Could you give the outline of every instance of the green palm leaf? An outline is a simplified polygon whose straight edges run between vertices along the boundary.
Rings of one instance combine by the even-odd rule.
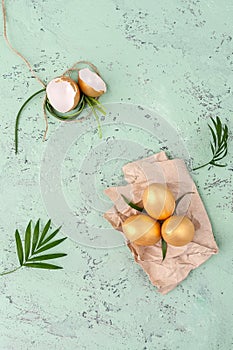
[[[52,270],[59,269],[64,269],[60,266],[59,266],[51,264],[39,262],[37,263],[25,263],[24,266],[27,267],[33,268],[48,269],[54,269]]]
[[[43,230],[40,238],[38,243],[38,247],[39,247],[41,246],[44,239],[46,235],[49,230],[51,223],[51,218],[46,224]]]
[[[62,269],[62,267],[53,264],[49,264],[43,261],[61,258],[66,256],[66,253],[50,253],[39,255],[37,255],[41,253],[57,246],[67,239],[66,237],[52,241],[53,238],[57,235],[61,228],[61,227],[58,228],[53,232],[49,235],[48,234],[51,223],[49,219],[47,223],[40,234],[40,218],[36,223],[32,234],[32,224],[31,219],[29,222],[25,231],[24,236],[24,245],[22,244],[22,240],[20,234],[18,230],[15,231],[15,235],[16,249],[19,262],[20,266],[10,271],[0,273],[0,275],[6,275],[14,272],[24,266],[32,268],[51,269]]]
[[[36,224],[34,230],[33,234],[32,249],[32,254],[34,253],[38,243],[39,237],[40,223],[40,219],[39,219]]]
[[[30,254],[31,246],[31,221],[30,221],[26,229],[25,234],[24,248],[25,254],[25,260],[27,261],[28,258]]]
[[[18,259],[21,267],[23,264],[24,258],[23,247],[22,242],[20,237],[19,232],[20,231],[16,230],[15,235],[16,244]]]
[[[49,236],[43,241],[42,240],[41,246],[49,242],[50,241],[57,235],[61,228],[61,226],[57,229]]]
[[[63,241],[67,239],[66,237],[61,239],[60,239],[52,242],[44,246],[36,251],[35,250],[35,254],[38,254],[42,252],[52,248],[58,245],[63,242]]]
[[[48,260],[55,259],[67,256],[67,254],[63,253],[57,253],[53,254],[49,254],[37,256],[28,259],[28,262],[35,261],[39,261]]]

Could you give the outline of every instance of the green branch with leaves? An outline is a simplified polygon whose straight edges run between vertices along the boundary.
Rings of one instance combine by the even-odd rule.
[[[51,220],[48,221],[44,227],[40,230],[40,218],[36,223],[36,224],[33,230],[31,220],[28,224],[24,234],[24,241],[23,241],[17,228],[15,234],[16,250],[19,262],[19,266],[12,270],[6,272],[0,273],[0,276],[6,275],[14,272],[18,270],[23,267],[31,268],[50,269],[54,270],[61,269],[63,267],[53,264],[46,262],[49,260],[61,258],[66,256],[68,254],[62,253],[51,253],[50,250],[55,247],[61,244],[67,237],[62,238],[53,240],[57,235],[62,227],[57,228],[56,230],[49,234],[51,224]]]
[[[228,143],[227,145],[228,137],[228,129],[227,125],[223,125],[219,117],[218,118],[217,116],[215,121],[211,116],[211,120],[213,124],[213,126],[212,126],[208,124],[208,126],[211,132],[212,137],[212,141],[210,144],[212,153],[212,157],[210,161],[204,164],[193,169],[193,171],[204,167],[208,165],[211,165],[219,167],[224,167],[228,164],[220,164],[219,161],[220,161],[227,155],[228,149]]]

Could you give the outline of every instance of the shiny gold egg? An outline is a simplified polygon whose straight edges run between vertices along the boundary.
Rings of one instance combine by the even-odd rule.
[[[144,246],[150,246],[155,244],[161,239],[160,225],[159,223],[148,216],[147,215],[139,214],[140,215],[135,215],[130,217],[126,219],[122,226],[123,231],[127,239],[137,245]]]
[[[174,197],[172,193],[168,188],[166,184],[161,184],[156,183],[149,185],[145,190],[143,194],[143,204],[144,208],[148,214],[152,217],[157,220],[164,220],[168,218],[168,217],[172,215],[175,209],[175,201]]]
[[[182,246],[187,244],[192,241],[193,237],[194,237],[195,229],[193,224],[189,218],[185,216],[172,216],[165,221],[164,221],[162,225],[161,232],[163,239],[169,244],[175,246]]]

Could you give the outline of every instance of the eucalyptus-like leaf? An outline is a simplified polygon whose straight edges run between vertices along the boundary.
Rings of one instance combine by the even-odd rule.
[[[59,266],[51,264],[39,262],[34,262],[36,263],[25,263],[23,266],[30,268],[34,268],[47,269],[57,270],[58,269],[64,269],[60,266]]]
[[[142,212],[143,210],[143,208],[139,207],[139,206],[132,202],[125,196],[121,194],[122,197],[126,203],[127,204],[132,208],[138,211]]]
[[[16,244],[18,259],[21,267],[23,264],[24,258],[23,247],[19,232],[20,231],[16,230],[15,235]]]
[[[195,170],[199,169],[208,165],[211,165],[219,167],[224,167],[227,165],[225,164],[219,164],[219,160],[220,161],[227,155],[228,149],[228,143],[227,145],[228,137],[228,129],[227,125],[223,125],[219,117],[216,117],[216,121],[215,119],[211,117],[211,120],[213,124],[213,126],[212,126],[208,124],[212,137],[212,141],[210,144],[212,155],[212,159],[208,162],[203,165],[200,166],[193,169],[194,170]]]

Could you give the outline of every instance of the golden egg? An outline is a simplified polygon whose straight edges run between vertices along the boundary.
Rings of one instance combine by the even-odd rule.
[[[81,90],[86,96],[93,97],[98,97],[105,93],[106,91],[106,84],[98,74],[92,71],[88,68],[84,68],[79,71],[78,82],[78,84]]]
[[[127,239],[137,245],[144,246],[148,246],[156,244],[160,239],[161,237],[160,229],[160,225],[159,223],[148,216],[146,215],[140,214],[138,215],[132,216],[126,219],[122,226],[123,231]]]
[[[175,246],[182,246],[187,244],[192,241],[193,237],[194,237],[195,229],[193,224],[189,218],[185,216],[172,216],[165,221],[163,222],[161,231],[163,239],[169,244]]]
[[[161,184],[155,183],[150,185],[145,189],[145,190],[143,194],[143,204],[144,208],[149,215],[157,220],[164,220],[168,218],[168,217],[172,215],[175,209],[175,201],[174,197],[172,193],[168,188],[166,184]]]

